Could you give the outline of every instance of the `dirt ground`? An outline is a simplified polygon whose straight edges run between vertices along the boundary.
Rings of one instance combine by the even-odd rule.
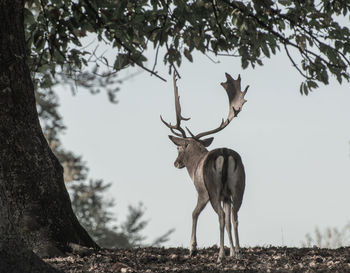
[[[212,248],[200,249],[196,257],[188,257],[188,250],[183,248],[143,248],[123,250],[104,250],[94,253],[86,253],[86,255],[74,255],[61,258],[46,259],[45,261],[60,271],[69,273],[92,272],[143,272],[147,273],[160,272],[274,272],[340,272],[338,273],[350,272],[350,247],[336,249],[302,248],[270,247],[266,248],[257,247],[253,248],[242,248],[240,259],[235,259],[227,257],[220,265],[216,263],[218,252],[218,247],[210,247]],[[229,253],[228,248],[225,253]]]

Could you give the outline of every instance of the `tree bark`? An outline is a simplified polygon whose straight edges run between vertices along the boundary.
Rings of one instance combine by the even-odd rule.
[[[31,251],[27,250],[22,244],[14,241],[8,242],[0,241],[0,273],[44,273],[60,273],[61,271],[54,268],[42,260]]]
[[[21,242],[40,257],[50,257],[60,255],[69,250],[69,242],[89,247],[98,247],[79,223],[73,212],[68,194],[64,184],[62,167],[50,149],[41,129],[35,102],[34,90],[26,60],[26,51],[24,33],[24,0],[0,0],[0,241],[17,240]]]

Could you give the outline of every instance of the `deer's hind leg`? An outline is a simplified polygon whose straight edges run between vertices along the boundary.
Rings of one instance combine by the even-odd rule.
[[[223,156],[219,156],[215,162],[215,168],[213,166],[211,179],[208,180],[205,184],[207,188],[209,195],[211,204],[214,210],[217,214],[219,219],[220,233],[220,247],[218,259],[219,264],[225,256],[224,249],[224,240],[225,218],[225,213],[221,205],[222,198],[221,193],[222,195],[222,180],[221,182],[223,168],[224,158]]]
[[[224,203],[225,222],[226,231],[228,235],[230,247],[230,255],[231,257],[234,256],[235,252],[233,243],[232,234],[231,215],[231,200],[229,199],[225,200],[224,199],[223,205]]]
[[[239,241],[238,230],[238,215],[237,211],[233,206],[232,211],[232,216],[234,229],[235,243],[235,254],[238,258],[239,255],[240,249]]]
[[[225,218],[225,214],[223,209],[221,205],[220,199],[218,195],[215,195],[212,199],[212,196],[210,199],[212,206],[214,210],[218,215],[219,220],[220,232],[220,245],[219,254],[217,262],[220,263],[224,257],[225,256],[224,247],[224,238]]]
[[[229,155],[228,160],[228,169],[229,169],[228,173],[229,189],[231,193],[232,203],[232,219],[234,232],[235,242],[235,248],[234,255],[239,258],[240,244],[239,246],[238,223],[238,211],[241,205],[244,191],[245,183],[245,175],[244,170],[240,162],[237,163],[233,157]]]

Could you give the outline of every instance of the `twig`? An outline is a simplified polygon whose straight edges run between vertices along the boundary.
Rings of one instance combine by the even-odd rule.
[[[123,41],[114,34],[113,36],[116,42],[121,46],[128,52],[129,52],[129,57],[135,64],[151,74],[162,80],[166,82],[166,79],[165,79],[157,74],[157,72],[155,72],[149,69],[142,64],[137,62],[131,55],[132,54],[132,50],[127,46],[123,43]],[[98,13],[88,0],[84,0],[84,2],[87,6],[90,9],[95,13],[96,19],[99,24],[104,25],[104,26],[106,29],[106,30],[110,31],[110,29],[108,25],[104,24],[103,20],[100,17]]]
[[[173,63],[170,64],[170,69],[173,68],[175,72],[177,77],[180,79],[181,79],[181,75],[180,74]],[[168,53],[169,51],[170,50],[167,42],[165,43],[167,50]],[[170,72],[171,74],[171,69]]]
[[[155,61],[153,66],[152,71],[154,71],[157,64],[158,55],[159,51],[160,45],[158,44],[156,52]]]
[[[217,64],[221,62],[218,60],[216,61],[212,58],[206,53],[203,54],[211,61],[216,64]]]
[[[287,47],[288,46],[284,44],[284,47],[287,55],[290,60],[295,68],[296,68],[301,75],[307,79],[312,80],[313,80],[313,78],[308,76],[300,70],[300,69],[296,64],[291,56]]]
[[[227,38],[224,32],[220,23],[219,22],[217,13],[216,4],[216,0],[212,0],[212,5],[216,22],[220,30],[220,31],[225,38],[227,39]]]

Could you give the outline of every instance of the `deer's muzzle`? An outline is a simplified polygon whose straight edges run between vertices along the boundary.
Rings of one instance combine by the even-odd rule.
[[[181,162],[177,160],[174,162],[174,165],[175,167],[180,169],[185,167],[185,165]]]

